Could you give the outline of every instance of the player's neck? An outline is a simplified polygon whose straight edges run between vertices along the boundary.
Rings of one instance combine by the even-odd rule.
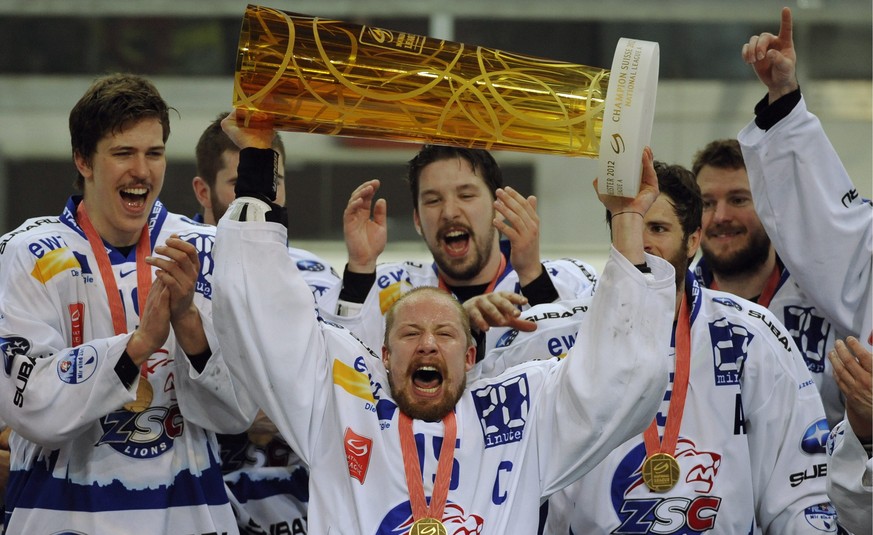
[[[745,299],[754,299],[760,296],[772,272],[776,265],[776,257],[775,250],[771,247],[767,260],[760,265],[755,269],[742,272],[729,274],[713,272],[713,278],[717,284],[718,290],[731,293]]]
[[[93,210],[85,198],[82,201],[88,214],[88,218],[100,238],[107,243],[116,248],[121,248],[136,245],[139,240],[142,230],[141,228],[134,231],[127,231],[120,229],[115,226],[98,210]]]

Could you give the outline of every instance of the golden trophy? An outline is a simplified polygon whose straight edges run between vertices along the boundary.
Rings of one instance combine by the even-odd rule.
[[[650,140],[657,80],[658,43],[627,39],[620,40],[611,70],[544,59],[401,32],[286,12],[249,4],[243,17],[235,75],[233,106],[238,109],[268,115],[277,130],[447,145],[494,150],[508,150],[601,158],[600,191],[633,197],[638,188],[642,149]]]

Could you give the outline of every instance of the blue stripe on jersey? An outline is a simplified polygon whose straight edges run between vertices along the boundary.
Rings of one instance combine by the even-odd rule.
[[[47,464],[53,467],[57,460],[57,451],[53,451],[50,463],[35,462],[30,470],[18,470],[10,472],[6,502],[7,518],[17,507],[30,509],[36,508],[97,513],[105,511],[141,510],[202,505],[222,505],[229,502],[223,482],[220,467],[210,451],[210,467],[195,475],[188,470],[183,470],[177,474],[170,487],[163,485],[155,489],[130,489],[117,479],[108,485],[95,484],[85,485],[54,477]]]
[[[237,480],[233,482],[227,481],[227,486],[240,503],[245,503],[250,500],[257,500],[279,495],[290,495],[302,502],[309,502],[308,485],[309,481],[308,472],[304,467],[298,467],[283,477],[277,478],[251,479],[248,474],[244,472],[240,473]]]

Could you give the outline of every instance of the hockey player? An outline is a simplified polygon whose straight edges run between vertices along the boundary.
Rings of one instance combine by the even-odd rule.
[[[756,118],[737,135],[749,170],[749,177],[757,211],[777,250],[802,287],[839,331],[855,336],[861,345],[852,348],[855,355],[866,354],[868,366],[857,371],[870,381],[869,352],[873,346],[873,213],[870,202],[861,199],[817,118],[807,110],[796,75],[796,52],[793,41],[792,15],[789,8],[783,8],[778,36],[767,32],[752,37],[741,49],[742,59],[752,66],[760,80],[767,86],[768,94],[755,108]],[[870,425],[869,407],[852,407],[852,397],[846,397],[848,417],[831,432],[828,448],[831,496],[847,527],[857,533],[870,533],[873,529],[873,464],[870,460],[873,441]]]
[[[646,153],[641,192],[635,199],[604,197],[603,202],[617,213],[612,253],[591,306],[597,312],[586,325],[591,330],[563,361],[530,362],[495,377],[465,384],[465,372],[474,365],[475,354],[466,313],[452,296],[431,286],[408,292],[389,309],[381,360],[346,329],[322,321],[309,307],[309,292],[299,275],[289,268],[285,247],[286,232],[269,199],[271,163],[269,130],[238,127],[232,114],[224,125],[242,149],[236,200],[218,226],[216,304],[223,311],[217,320],[222,343],[243,356],[233,367],[259,403],[311,469],[309,528],[312,533],[510,533],[534,533],[541,500],[587,471],[612,448],[639,431],[652,418],[666,383],[665,359],[651,358],[666,348],[673,297],[673,270],[662,260],[643,254],[641,217],[656,194],[650,151]]]
[[[504,188],[501,171],[488,151],[427,145],[409,162],[408,175],[414,208],[413,215],[415,227],[433,256],[433,263],[399,262],[377,264],[378,257],[387,245],[386,200],[375,200],[379,180],[367,181],[354,191],[344,212],[344,235],[349,255],[342,286],[327,294],[320,303],[326,318],[346,326],[374,348],[381,344],[384,331],[384,315],[391,303],[411,288],[426,285],[447,288],[464,304],[476,330],[487,334],[486,346],[491,346],[510,323],[513,327],[532,328],[530,324],[516,324],[516,318],[527,305],[573,298],[590,293],[596,279],[596,270],[586,263],[571,259],[541,261],[539,247],[539,221],[536,198],[523,196],[512,188]],[[500,242],[500,232],[509,240]]]
[[[688,269],[699,245],[702,201],[692,173],[681,166],[656,165],[661,194],[645,217],[645,251],[669,260],[675,267],[677,300],[674,319],[673,346],[669,358],[671,380],[660,409],[646,431],[612,450],[607,458],[583,478],[550,498],[545,533],[551,535],[594,533],[632,534],[681,533],[752,533],[785,534],[826,533],[835,531],[835,515],[825,492],[826,461],[824,446],[828,432],[819,395],[791,337],[767,309],[731,294],[706,289],[699,284]],[[512,347],[523,356],[525,337],[542,346],[538,332],[520,335]],[[503,350],[502,360],[509,363],[515,358]],[[551,338],[567,337],[551,329]],[[585,334],[580,331],[574,343],[580,343]]]
[[[737,135],[746,163],[757,212],[777,251],[804,291],[840,332],[855,335],[869,350],[873,344],[873,209],[871,203],[860,198],[851,180],[824,132],[818,119],[807,110],[796,76],[796,53],[793,45],[791,11],[786,7],[782,11],[782,25],[778,36],[767,33],[752,37],[743,47],[742,56],[768,88],[768,95],[755,107],[756,118]]]
[[[166,169],[165,144],[170,132],[168,106],[151,83],[136,75],[116,74],[97,79],[70,112],[70,130],[79,196],[70,197],[61,215],[30,219],[0,240],[0,337],[5,373],[0,374],[0,418],[10,426],[11,472],[6,501],[7,533],[236,533],[236,524],[223,484],[214,432],[238,432],[247,428],[257,408],[234,387],[215,338],[211,310],[214,229],[168,212],[158,199]]]
[[[261,411],[250,429],[243,433],[230,435],[218,434],[223,474],[229,496],[242,533],[304,532],[306,524],[308,493],[308,469],[278,433],[274,425]],[[201,135],[196,147],[197,176],[191,181],[195,196],[202,209],[202,215],[198,214],[200,220],[214,226],[235,198],[234,187],[236,182],[240,148],[220,128],[224,113],[209,124]],[[339,277],[326,261],[304,249],[288,247],[289,254],[317,300],[327,289],[339,283]],[[285,204],[285,148],[280,136],[276,134],[271,145],[278,157],[277,166],[276,202],[281,206]]]
[[[703,213],[700,249],[703,255],[694,268],[695,274],[704,286],[737,295],[766,307],[788,330],[800,350],[820,393],[830,428],[843,418],[844,404],[827,359],[827,353],[832,349],[836,336],[835,329],[809,299],[786,268],[773,246],[756,213],[739,143],[734,138],[712,141],[695,155],[692,169],[703,198]]]

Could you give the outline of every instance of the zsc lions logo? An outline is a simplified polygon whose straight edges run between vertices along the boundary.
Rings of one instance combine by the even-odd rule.
[[[103,434],[97,442],[97,446],[106,444],[125,456],[133,458],[153,458],[172,451],[174,440],[184,432],[184,423],[178,406],[174,404],[169,407],[151,406],[139,413],[121,410],[109,414],[100,419]]]
[[[677,443],[676,458],[680,466],[680,473],[685,476],[676,488],[675,496],[666,496],[649,491],[642,479],[642,465],[645,458],[645,445],[641,443],[627,453],[614,472],[610,492],[614,511],[621,524],[612,534],[668,533],[675,535],[696,535],[714,529],[722,498],[708,494],[713,490],[719,472],[722,456],[716,452],[701,450],[692,440],[681,438]]]

